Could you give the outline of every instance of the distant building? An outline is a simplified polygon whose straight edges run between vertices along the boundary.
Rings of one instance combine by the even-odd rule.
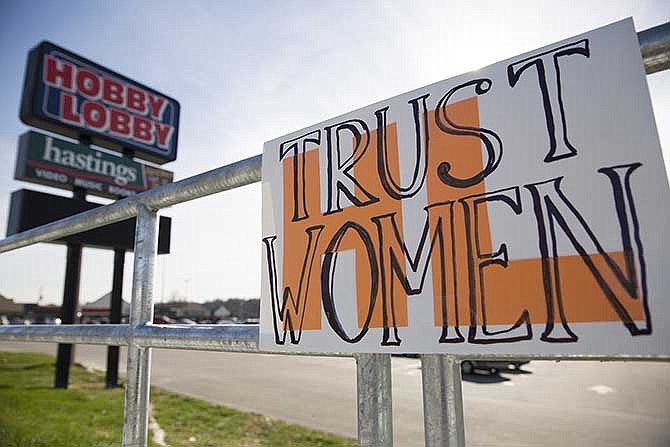
[[[165,303],[162,307],[166,307],[169,314],[172,318],[178,318],[201,319],[210,318],[210,311],[203,304],[190,302],[173,302],[169,303]]]
[[[7,298],[0,294],[0,315],[11,316],[20,316],[24,314],[24,305],[16,303],[11,299]]]
[[[81,307],[82,317],[109,317],[111,309],[111,291],[96,300],[92,302],[84,304]],[[122,316],[128,316],[130,309],[130,303],[122,298],[122,310],[121,312]]]
[[[245,299],[233,298],[222,302],[231,313],[232,316],[235,317],[241,321],[244,321],[249,318],[259,318],[259,309],[260,299]]]
[[[212,312],[212,316],[217,319],[226,319],[230,317],[231,313],[223,304],[216,309]]]
[[[24,316],[31,320],[35,323],[43,323],[52,322],[49,320],[54,320],[61,317],[61,306],[55,305],[48,305],[26,304]]]

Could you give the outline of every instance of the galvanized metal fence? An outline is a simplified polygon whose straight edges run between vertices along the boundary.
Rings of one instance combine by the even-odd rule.
[[[0,253],[38,243],[53,240],[131,218],[137,217],[135,242],[131,308],[129,325],[70,325],[0,326],[0,341],[116,345],[128,347],[122,447],[143,447],[147,445],[151,362],[151,348],[161,348],[258,353],[258,326],[171,326],[153,324],[153,302],[158,230],[158,211],[167,207],[261,181],[261,154],[93,210],[0,240]],[[421,361],[425,438],[425,446],[465,446],[460,363],[461,356],[447,355],[423,355]],[[357,374],[358,446],[378,446],[389,447],[393,445],[391,359],[389,354],[356,354]],[[638,33],[646,74],[670,69],[670,23],[666,23]],[[656,356],[597,356],[533,355],[495,356],[478,355],[467,357],[476,359],[577,360],[646,360],[668,361],[668,357]]]

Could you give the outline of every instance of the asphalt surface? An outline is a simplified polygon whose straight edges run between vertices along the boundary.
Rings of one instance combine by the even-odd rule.
[[[464,377],[463,389],[465,410],[466,440],[468,446],[670,446],[670,363],[532,362],[517,372],[505,372],[498,375],[477,374]],[[222,404],[353,438],[356,434],[355,364],[353,359],[279,356],[185,351],[153,350],[152,383],[163,388]],[[395,445],[400,447],[423,446],[423,432],[420,362],[416,359],[393,358],[393,392]],[[105,347],[79,345],[76,352],[76,360],[86,366],[105,369]],[[0,350],[55,352],[55,344],[0,343]],[[126,358],[122,351],[122,364]]]

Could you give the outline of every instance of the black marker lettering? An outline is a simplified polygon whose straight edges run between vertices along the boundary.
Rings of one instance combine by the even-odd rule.
[[[560,189],[562,177],[535,184],[524,185],[532,195],[539,236],[539,246],[542,257],[543,278],[548,318],[546,328],[540,339],[550,342],[576,342],[578,338],[568,325],[565,315],[561,293],[559,264],[556,234],[557,227],[561,229],[576,250],[604,293],[607,299],[631,335],[639,335],[650,334],[652,330],[647,298],[646,271],[642,245],[639,234],[639,226],[629,177],[642,164],[633,164],[603,168],[598,170],[609,178],[612,188],[615,208],[618,220],[625,263],[624,272],[604,249],[584,218]],[[598,266],[592,260],[591,253],[600,255],[606,263],[607,267],[626,292],[626,296],[617,296]],[[638,285],[641,291],[645,320],[639,327],[621,302],[625,300],[638,300]],[[559,318],[564,333],[556,335],[556,322]],[[557,319],[556,310],[559,314]]]
[[[563,100],[559,57],[577,54],[590,58],[589,42],[586,38],[555,49],[512,63],[507,68],[509,82],[511,87],[515,86],[524,72],[531,67],[535,67],[537,72],[549,139],[549,153],[544,157],[544,162],[552,162],[577,155],[577,150],[569,141]]]
[[[361,226],[354,222],[347,222],[335,233],[324,254],[321,274],[322,294],[322,301],[324,312],[331,327],[342,340],[352,344],[360,341],[368,331],[377,297],[378,285],[378,265],[372,240],[367,231]],[[366,319],[360,332],[354,337],[348,336],[340,321],[335,308],[333,287],[339,247],[348,230],[354,231],[359,237],[363,243],[369,264],[371,279],[371,286],[368,311]]]
[[[465,341],[459,330],[455,277],[455,259],[453,240],[453,201],[426,206],[427,215],[420,241],[413,257],[409,251],[396,221],[396,212],[371,218],[378,228],[380,269],[382,292],[382,299],[392,305],[395,294],[394,285],[394,277],[398,279],[407,295],[418,295],[423,291],[426,277],[431,261],[433,266],[439,266],[440,270],[438,281],[440,286],[433,291],[433,296],[439,296],[441,304],[442,333],[439,340],[440,343],[455,343]],[[390,326],[384,314],[384,330],[393,329],[393,334],[388,334],[391,338],[386,344],[400,345],[394,312],[392,307]],[[448,322],[448,314],[451,310],[455,318],[454,334],[450,333]],[[405,274],[405,258],[410,262]],[[433,228],[432,235],[429,228]],[[451,297],[451,304],[447,303]]]
[[[328,190],[326,215],[342,211],[341,197],[340,193],[344,193],[351,203],[359,207],[380,201],[364,189],[351,173],[354,166],[364,154],[369,144],[369,130],[364,121],[357,119],[342,122],[325,128],[327,144],[327,184]],[[351,155],[342,161],[342,132],[347,134],[355,140]],[[361,201],[346,185],[347,181],[351,181],[367,199]]]
[[[452,165],[448,162],[441,163],[438,168],[438,175],[442,182],[449,186],[461,188],[469,187],[477,184],[483,180],[497,168],[503,154],[503,146],[502,141],[496,133],[488,129],[461,125],[453,122],[447,114],[447,108],[453,95],[460,90],[474,85],[476,95],[486,94],[492,88],[492,81],[488,79],[476,79],[453,88],[440,100],[435,110],[435,118],[437,126],[445,133],[455,135],[479,138],[484,145],[487,156],[486,164],[482,170],[471,177],[464,179],[453,177],[450,173]]]
[[[315,259],[318,267],[318,259],[316,254],[319,238],[324,227],[320,225],[307,228],[306,231],[308,238],[304,261],[302,266],[297,295],[292,292],[289,286],[285,287],[280,301],[278,290],[278,282],[274,243],[277,237],[273,235],[262,239],[265,246],[269,285],[271,300],[275,338],[275,344],[285,344],[286,334],[286,328],[290,333],[291,343],[298,344],[301,338],[306,306],[309,294],[309,287],[312,271],[315,265]]]
[[[279,159],[280,161],[290,153],[293,157],[293,199],[294,211],[292,219],[293,222],[305,219],[309,217],[306,205],[305,159],[305,155],[308,143],[319,146],[321,139],[321,131],[317,130],[291,140],[286,141],[281,143],[279,149]]]
[[[484,269],[494,265],[506,268],[508,264],[508,255],[507,246],[504,242],[494,253],[483,253],[480,244],[479,230],[480,206],[487,206],[493,202],[505,203],[517,216],[522,212],[519,187],[514,187],[494,192],[489,192],[460,199],[459,202],[463,205],[465,222],[468,259],[470,306],[470,327],[468,341],[474,344],[488,344],[519,341],[532,339],[532,329],[528,310],[524,309],[514,325],[506,329],[495,331],[489,330],[487,325]],[[483,335],[478,335],[478,315],[481,310],[482,331]]]
[[[377,119],[377,150],[378,154],[377,165],[380,180],[387,194],[397,200],[412,197],[422,188],[425,181],[428,159],[429,142],[428,119],[426,100],[430,94],[426,94],[407,102],[412,105],[415,136],[415,161],[412,179],[409,186],[403,187],[392,178],[388,157],[387,130],[386,132],[387,121],[386,114],[388,107],[383,108],[375,112]]]

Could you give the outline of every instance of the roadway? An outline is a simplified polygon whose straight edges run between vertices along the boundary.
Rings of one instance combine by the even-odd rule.
[[[520,372],[505,372],[498,375],[466,375],[463,385],[467,446],[628,446],[633,445],[666,447],[670,445],[670,364],[652,363],[542,362],[537,361],[524,366]],[[153,350],[152,385],[239,409],[253,412],[352,438],[356,437],[355,363],[353,359],[259,355],[167,350]],[[420,362],[416,359],[393,358],[393,392],[395,445],[401,447],[423,446],[423,435]],[[76,360],[86,366],[105,369],[105,347],[79,345],[76,351]],[[0,343],[0,350],[55,352],[55,344]]]

